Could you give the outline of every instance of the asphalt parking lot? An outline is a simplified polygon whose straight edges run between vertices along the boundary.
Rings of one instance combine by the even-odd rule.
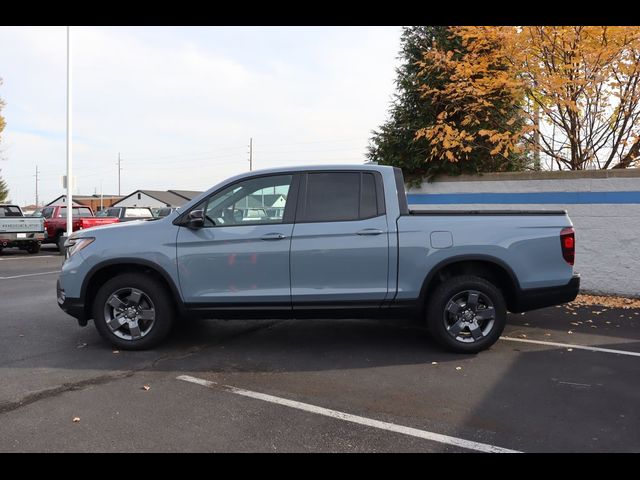
[[[196,321],[176,330],[170,340],[154,352],[117,352],[101,341],[91,322],[85,329],[57,308],[54,283],[63,258],[47,246],[36,256],[6,249],[0,257],[0,451],[97,451],[424,452],[513,451],[532,452],[640,452],[640,309],[562,306],[511,316],[502,340],[489,350],[475,356],[442,352],[421,328],[401,319],[394,321]]]

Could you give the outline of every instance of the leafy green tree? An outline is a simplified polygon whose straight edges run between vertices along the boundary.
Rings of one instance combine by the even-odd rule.
[[[444,89],[457,79],[450,77],[451,70],[439,60],[441,55],[454,62],[466,53],[461,38],[453,33],[453,28],[444,26],[413,26],[402,29],[400,57],[403,63],[397,68],[396,90],[389,111],[389,119],[377,130],[373,131],[367,154],[369,160],[402,168],[409,180],[430,179],[438,175],[457,175],[463,173],[518,170],[524,167],[525,162],[514,155],[496,155],[482,145],[471,145],[464,158],[453,158],[442,154],[442,150],[425,131],[438,124],[444,113],[450,123],[460,122],[460,130],[469,132],[479,139],[477,132],[497,123],[507,130],[515,129],[518,125],[513,125],[512,116],[501,112],[517,109],[517,99],[510,99],[514,104],[489,105],[477,116],[488,120],[475,125],[461,124],[464,119],[462,114],[447,115],[451,106],[443,97],[432,94]],[[508,119],[512,125],[505,124]]]

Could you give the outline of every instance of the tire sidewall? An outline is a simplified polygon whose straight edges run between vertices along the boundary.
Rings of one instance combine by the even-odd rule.
[[[120,275],[109,280],[99,289],[94,299],[92,308],[94,323],[101,336],[115,347],[124,350],[142,350],[151,348],[159,344],[167,335],[171,329],[174,318],[174,309],[168,293],[162,284],[150,276],[132,273]],[[151,330],[143,337],[137,340],[125,340],[113,334],[107,325],[104,316],[104,309],[106,302],[112,293],[123,288],[134,288],[140,290],[151,299],[155,308],[155,321]]]
[[[450,350],[461,353],[476,353],[489,348],[498,340],[505,326],[507,313],[506,303],[502,294],[496,286],[484,278],[472,276],[459,276],[448,279],[436,288],[432,296],[427,309],[427,324],[430,332],[439,344]],[[453,338],[447,331],[443,321],[444,311],[449,300],[458,293],[467,290],[477,290],[488,296],[492,302],[495,310],[495,317],[494,324],[490,332],[483,339],[470,343],[460,342]]]

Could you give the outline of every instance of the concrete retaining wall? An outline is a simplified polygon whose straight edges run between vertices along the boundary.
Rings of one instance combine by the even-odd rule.
[[[582,288],[584,292],[640,297],[640,169],[570,172],[542,172],[491,174],[446,178],[407,189],[410,209],[566,209],[574,224],[576,231],[576,271],[582,274]]]

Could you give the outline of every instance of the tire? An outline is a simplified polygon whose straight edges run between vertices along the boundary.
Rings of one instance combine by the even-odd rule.
[[[94,299],[92,309],[95,326],[102,337],[113,346],[123,350],[143,350],[153,348],[162,342],[171,329],[175,316],[174,307],[171,300],[171,295],[159,281],[147,275],[134,273],[126,273],[113,278],[106,282],[99,290]]]
[[[41,249],[41,245],[38,243],[33,243],[27,248],[27,252],[30,254],[35,254],[39,253]]]
[[[505,300],[500,290],[493,284],[484,278],[468,275],[449,278],[437,287],[431,296],[427,308],[427,325],[432,336],[440,345],[451,351],[462,353],[477,353],[490,347],[498,340],[505,326],[507,313]]]
[[[61,255],[65,255],[64,248],[64,237],[60,231],[56,237],[56,238],[55,242],[59,251]]]

